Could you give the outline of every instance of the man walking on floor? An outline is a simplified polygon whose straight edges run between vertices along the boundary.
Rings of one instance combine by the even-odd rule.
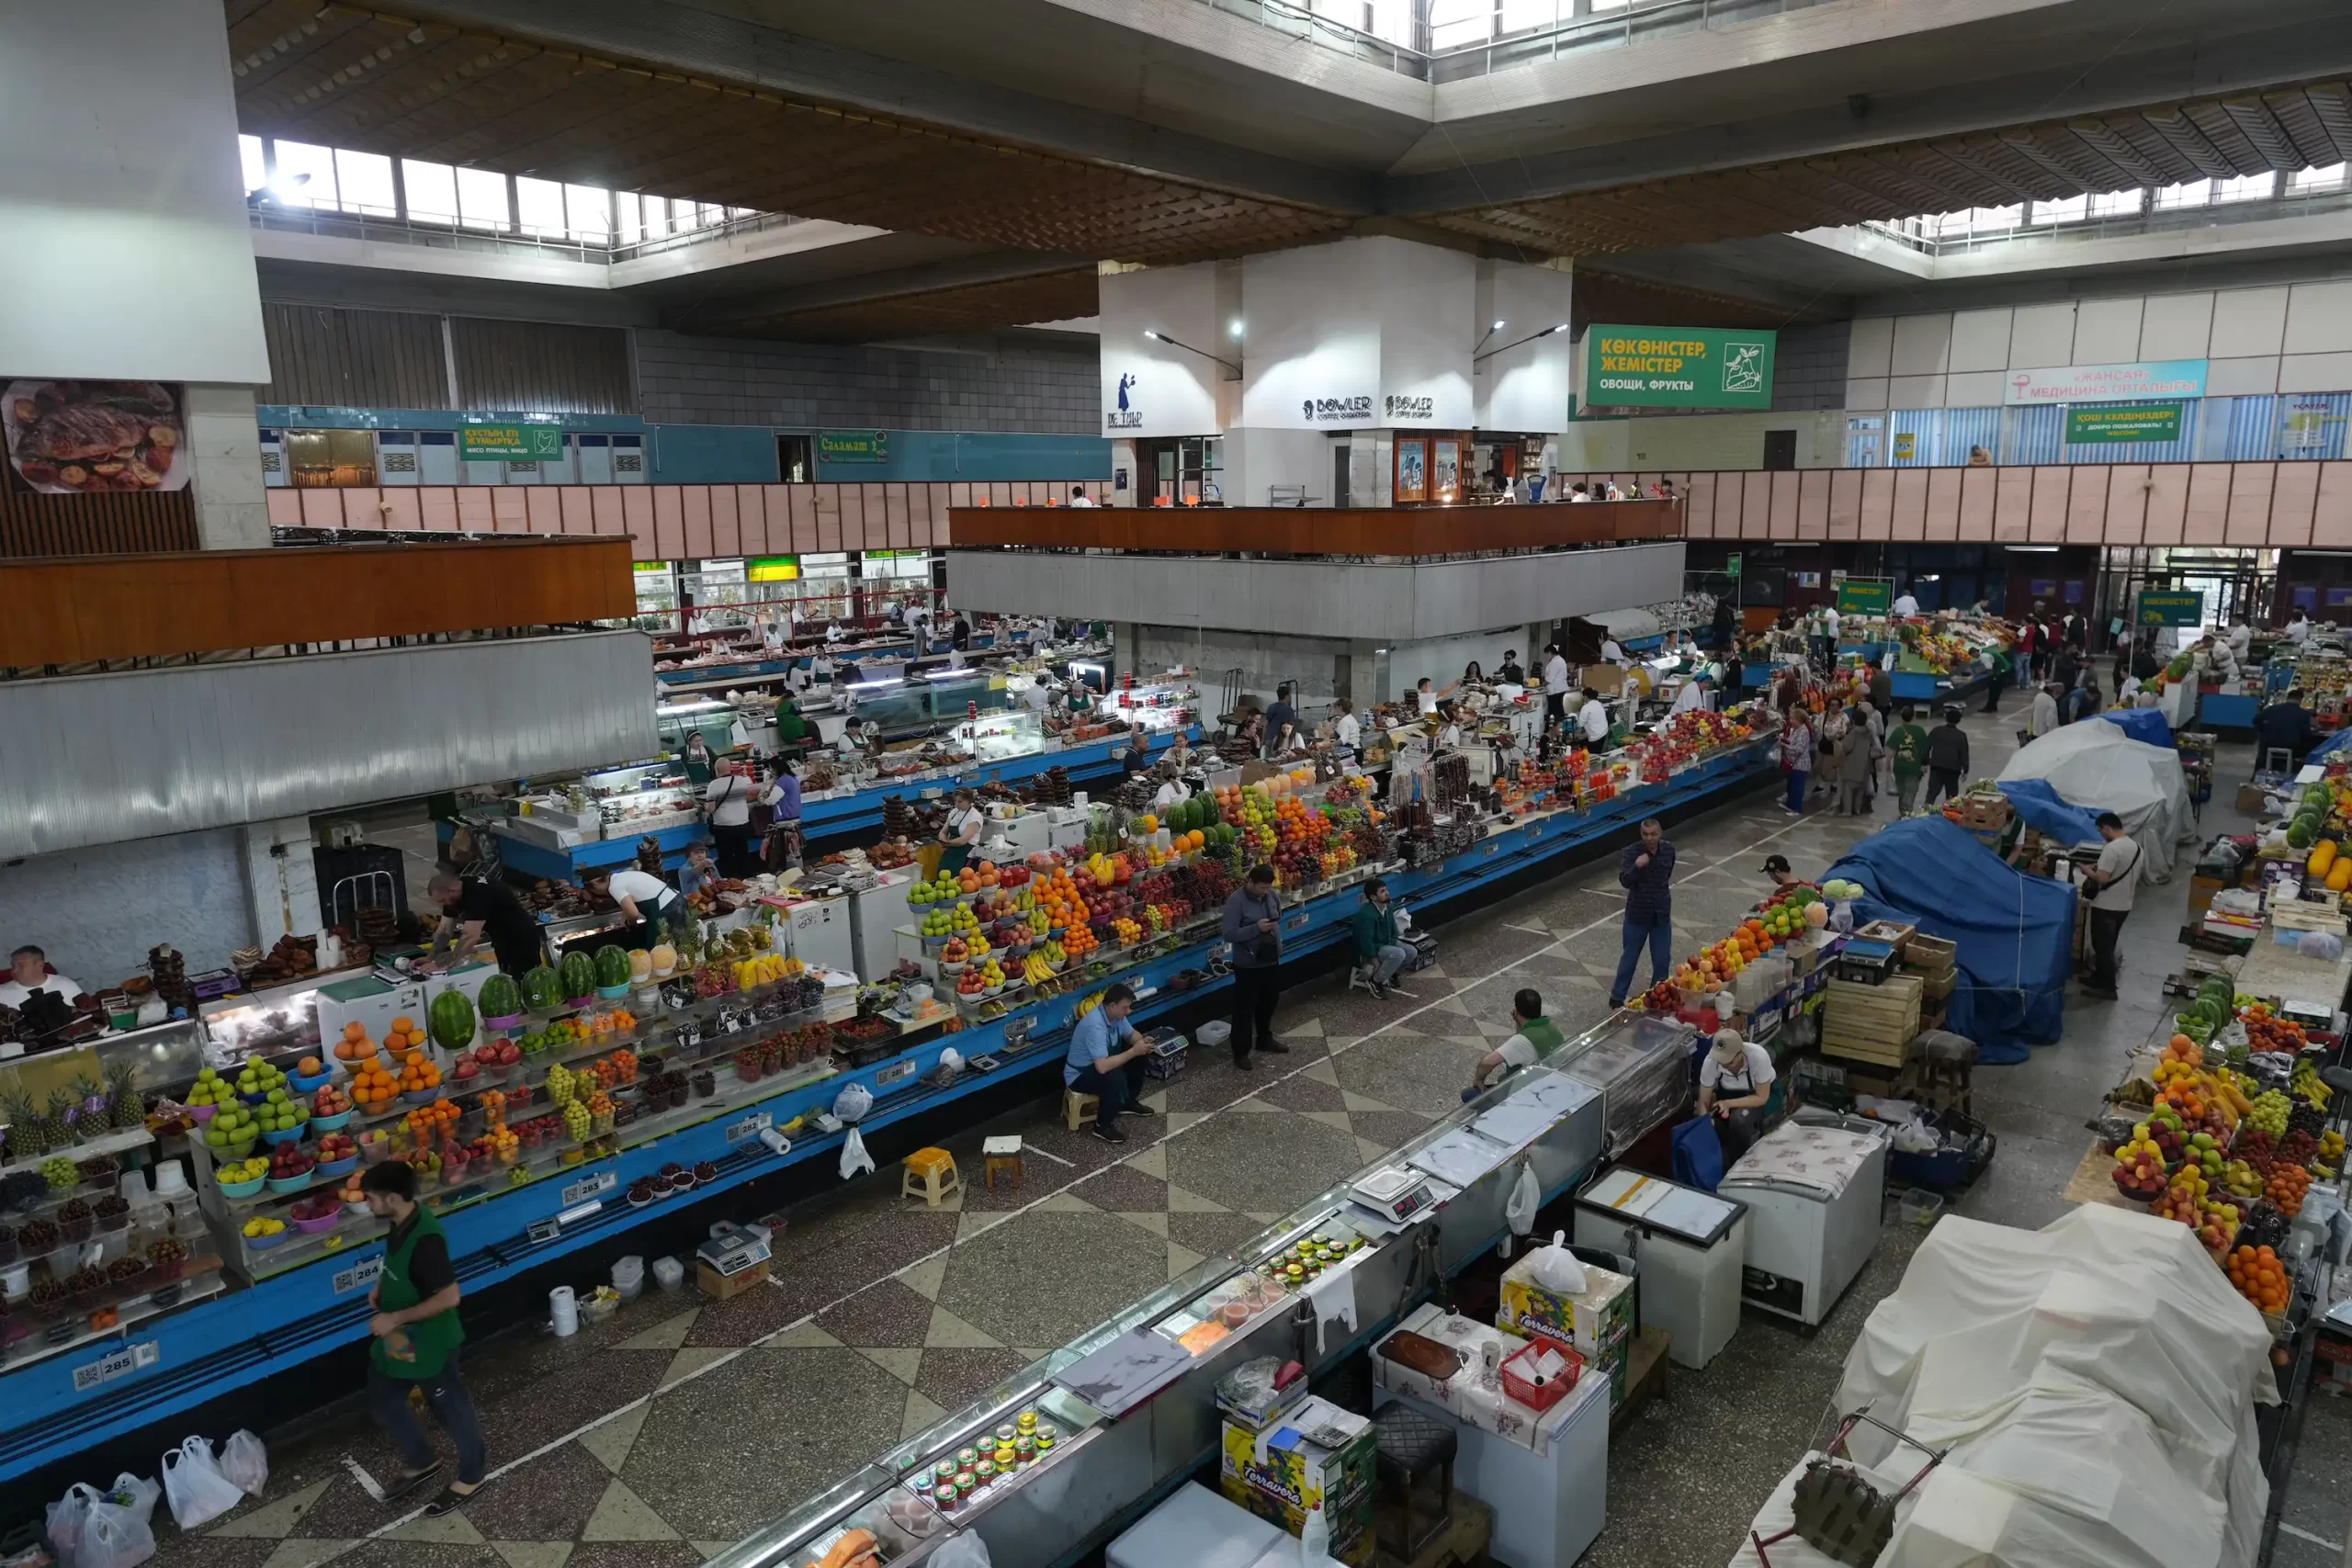
[[[1899,712],[1900,722],[1887,739],[1898,806],[1898,816],[1906,817],[1912,812],[1919,794],[1928,740],[1928,731],[1915,721],[1915,709],[1907,705]]]
[[[1229,896],[1223,913],[1222,938],[1229,946],[1233,982],[1230,1047],[1236,1067],[1249,1070],[1254,1051],[1287,1055],[1289,1047],[1273,1038],[1272,1022],[1279,995],[1278,973],[1281,962],[1280,908],[1272,865],[1262,863],[1252,867],[1244,885]]]
[[[458,1348],[465,1337],[458,1310],[462,1295],[438,1218],[417,1203],[417,1172],[403,1160],[390,1160],[366,1168],[359,1186],[371,1216],[390,1223],[379,1277],[369,1289],[371,1348],[367,1387],[371,1413],[399,1450],[407,1468],[387,1489],[386,1503],[398,1503],[438,1473],[441,1464],[410,1405],[411,1390],[418,1390],[458,1450],[458,1474],[424,1509],[437,1517],[465,1506],[486,1478],[486,1448],[473,1402],[457,1370]]]
[[[1943,724],[1929,736],[1927,748],[1928,783],[1926,804],[1932,808],[1940,798],[1956,799],[1970,765],[1968,739],[1961,728],[1962,710],[1957,706],[1946,706]]]
[[[2085,992],[2107,999],[2117,999],[2118,960],[2117,948],[2120,931],[2133,906],[2142,848],[2126,835],[2120,818],[2110,810],[2096,818],[2096,826],[2105,844],[2096,866],[2087,878],[2097,889],[2089,895],[2089,929],[2093,950],[2092,974],[2084,982]]]
[[[1638,841],[1623,849],[1618,880],[1626,890],[1621,959],[1611,992],[1610,1004],[1612,1009],[1624,1007],[1644,943],[1650,951],[1653,986],[1667,979],[1672,970],[1671,897],[1669,884],[1676,858],[1675,847],[1663,838],[1662,824],[1654,817],[1640,823]]]

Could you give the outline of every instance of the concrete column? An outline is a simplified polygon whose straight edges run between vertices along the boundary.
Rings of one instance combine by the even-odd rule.
[[[247,386],[189,383],[186,388],[187,452],[194,468],[189,485],[194,494],[200,547],[206,549],[266,548],[272,544],[261,462],[254,389]]]

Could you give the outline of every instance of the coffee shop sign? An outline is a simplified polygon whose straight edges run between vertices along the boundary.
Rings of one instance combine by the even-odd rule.
[[[1434,416],[1434,399],[1430,396],[1391,395],[1384,399],[1385,412],[1391,420],[1431,420]]]
[[[1303,416],[1310,423],[1368,423],[1373,416],[1373,399],[1369,394],[1340,398],[1311,398],[1303,400]]]
[[[1123,373],[1116,388],[1116,406],[1106,412],[1106,427],[1114,429],[1140,429],[1143,423],[1141,409],[1133,406],[1130,394],[1137,387],[1139,378],[1132,373]]]

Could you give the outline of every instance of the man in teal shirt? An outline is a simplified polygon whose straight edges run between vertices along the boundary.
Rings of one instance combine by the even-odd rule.
[[[1362,900],[1351,919],[1359,966],[1367,970],[1370,987],[1376,998],[1387,999],[1388,987],[1403,964],[1413,956],[1413,950],[1401,942],[1387,887],[1384,879],[1374,878],[1365,884]]]
[[[1155,1113],[1139,1102],[1146,1073],[1142,1059],[1155,1049],[1150,1040],[1136,1035],[1127,1019],[1136,998],[1134,991],[1125,983],[1114,983],[1104,991],[1102,1001],[1074,1026],[1064,1066],[1065,1086],[1080,1094],[1095,1096],[1099,1101],[1094,1135],[1113,1144],[1125,1143],[1126,1137],[1115,1120],[1121,1113],[1148,1116]]]

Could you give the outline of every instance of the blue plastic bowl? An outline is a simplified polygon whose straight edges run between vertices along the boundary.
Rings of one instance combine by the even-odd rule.
[[[262,1132],[260,1135],[263,1141],[273,1145],[279,1145],[301,1141],[309,1128],[307,1122],[290,1129]]]
[[[300,1192],[313,1185],[316,1179],[315,1169],[297,1177],[288,1178],[265,1178],[270,1192],[280,1194]]]
[[[356,1111],[348,1111],[330,1115],[311,1117],[309,1127],[315,1132],[331,1132],[339,1131],[350,1122]]]
[[[289,1092],[311,1094],[333,1080],[334,1075],[331,1070],[311,1076],[288,1074],[288,1084]]]
[[[271,1235],[243,1236],[246,1247],[254,1250],[266,1250],[281,1245],[294,1234],[290,1227]]]
[[[252,1197],[260,1193],[266,1183],[266,1178],[254,1178],[249,1180],[232,1183],[223,1182],[219,1184],[221,1191],[228,1198],[240,1199]]]
[[[337,1178],[346,1175],[356,1167],[358,1156],[355,1154],[341,1159],[319,1163],[315,1168],[313,1175],[319,1178]]]

